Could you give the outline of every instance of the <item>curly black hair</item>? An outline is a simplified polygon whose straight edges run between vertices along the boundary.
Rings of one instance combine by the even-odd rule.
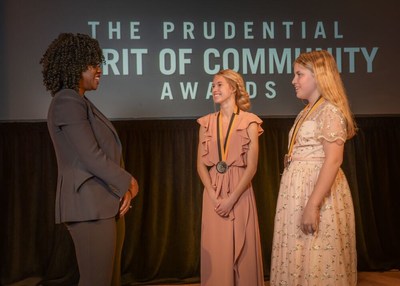
[[[104,56],[97,40],[92,38],[87,35],[78,33],[76,35],[71,33],[61,33],[48,47],[40,61],[42,67],[43,83],[47,90],[50,91],[52,96],[62,89],[73,89],[78,91],[79,87],[79,83],[82,73],[87,70],[89,66],[97,66],[104,63]]]

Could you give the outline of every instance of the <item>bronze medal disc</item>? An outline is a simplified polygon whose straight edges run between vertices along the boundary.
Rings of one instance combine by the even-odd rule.
[[[225,163],[227,162],[221,161],[217,163],[216,168],[217,171],[222,174],[226,172],[228,168],[227,164]]]

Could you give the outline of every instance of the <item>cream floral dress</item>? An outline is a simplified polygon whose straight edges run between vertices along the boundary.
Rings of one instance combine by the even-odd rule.
[[[304,208],[315,185],[325,157],[322,144],[323,139],[332,142],[338,140],[345,142],[347,134],[345,120],[340,110],[330,103],[326,101],[313,111],[300,127],[293,149],[291,165],[283,171],[275,217],[271,267],[270,285],[311,286],[346,286],[357,285],[357,265],[354,212],[351,194],[346,178],[342,170],[338,172],[330,193],[325,199],[320,211],[320,220],[318,233],[312,236],[304,234],[300,229],[300,223]],[[296,117],[296,122],[302,117],[304,111]],[[293,126],[288,138],[292,138]]]

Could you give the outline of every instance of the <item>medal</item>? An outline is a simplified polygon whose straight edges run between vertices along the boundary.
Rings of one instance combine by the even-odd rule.
[[[228,167],[225,161],[221,161],[217,163],[216,168],[217,171],[222,174],[226,172],[228,168]]]
[[[222,142],[222,137],[223,137],[221,125],[223,124],[220,122],[222,119],[219,112],[218,114],[217,123],[217,143],[218,149],[219,161],[216,165],[216,169],[219,173],[223,174],[227,172],[228,168],[226,161],[228,151],[230,135],[231,135],[231,129],[234,123],[236,116],[239,112],[239,109],[237,109],[237,112],[232,114],[230,120],[224,142]]]
[[[289,145],[288,152],[284,157],[284,168],[288,168],[292,160],[292,159],[291,155],[293,150],[294,144],[296,140],[297,134],[299,129],[302,124],[306,119],[313,111],[315,109],[326,100],[321,96],[320,96],[314,104],[310,107],[305,115],[301,115],[301,116],[297,121],[294,126],[292,136],[291,136]],[[310,106],[308,105],[307,105],[303,112]]]

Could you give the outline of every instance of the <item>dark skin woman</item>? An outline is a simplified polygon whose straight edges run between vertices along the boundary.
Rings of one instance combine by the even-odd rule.
[[[79,286],[94,285],[120,285],[120,260],[125,231],[124,216],[131,207],[131,200],[138,194],[138,185],[136,179],[123,168],[122,147],[117,133],[111,122],[104,116],[86,96],[86,92],[96,90],[99,86],[104,58],[98,41],[83,34],[62,33],[50,44],[40,61],[44,85],[53,97],[48,111],[47,124],[56,154],[58,169],[58,178],[56,192],[55,221],[66,226],[73,240],[80,274]]]

